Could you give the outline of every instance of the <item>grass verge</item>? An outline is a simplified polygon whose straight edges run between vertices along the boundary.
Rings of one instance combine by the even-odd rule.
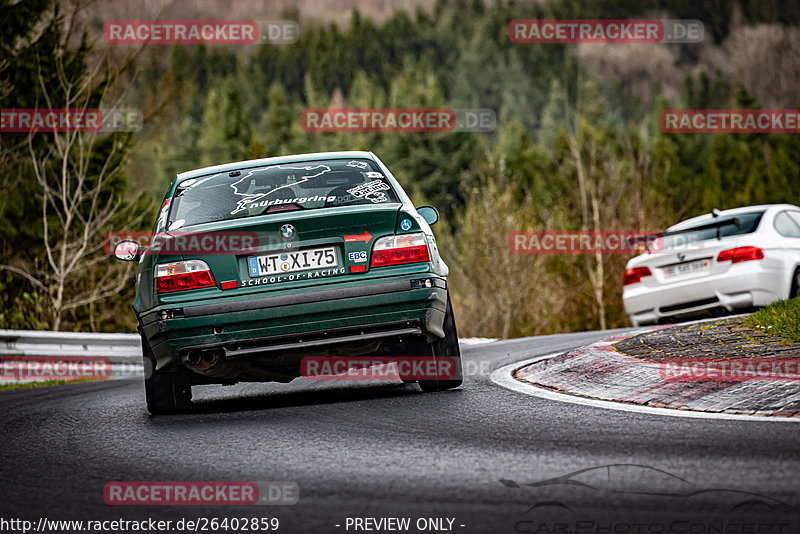
[[[748,327],[765,330],[770,334],[784,338],[793,342],[800,342],[800,298],[795,298],[789,300],[779,301],[772,304],[757,311],[748,317],[745,323]]]
[[[80,382],[93,382],[98,380],[52,380],[40,381],[32,380],[23,382],[0,384],[0,391],[6,390],[25,389],[48,386],[61,385]]]

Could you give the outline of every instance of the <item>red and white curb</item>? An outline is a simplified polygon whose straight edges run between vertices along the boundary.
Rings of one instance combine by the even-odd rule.
[[[729,413],[737,398],[744,398],[760,385],[750,382],[743,382],[717,392],[706,393],[699,400],[681,394],[681,382],[665,382],[658,363],[643,361],[615,351],[613,344],[623,339],[656,329],[651,328],[631,332],[621,336],[612,337],[572,351],[548,354],[526,361],[507,365],[496,370],[490,376],[491,380],[506,389],[549,400],[635,413],[695,418],[757,421],[800,422],[800,417],[785,417],[762,413]],[[672,402],[653,405],[645,404],[655,398],[670,398]],[[674,394],[670,396],[670,388],[674,388]]]

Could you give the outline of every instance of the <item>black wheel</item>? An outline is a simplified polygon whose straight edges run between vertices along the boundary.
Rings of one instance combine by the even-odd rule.
[[[164,372],[155,370],[155,359],[143,337],[142,341],[145,377],[144,383],[147,408],[152,415],[169,414],[188,412],[191,408],[191,386],[188,374],[185,369],[180,368],[175,372]]]
[[[446,361],[451,362],[452,367],[446,366],[451,372],[446,373],[446,378],[434,380],[420,380],[419,385],[423,391],[440,391],[459,387],[463,381],[463,376],[459,344],[455,321],[450,298],[448,292],[447,305],[443,327],[445,337],[429,345],[430,348],[437,361]]]
[[[792,278],[792,282],[790,290],[789,298],[794,298],[800,296],[800,268],[795,270]]]

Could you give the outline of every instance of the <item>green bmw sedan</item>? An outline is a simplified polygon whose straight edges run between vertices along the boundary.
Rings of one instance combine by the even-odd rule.
[[[440,256],[430,227],[439,219],[433,206],[415,207],[385,165],[372,152],[334,152],[277,157],[232,163],[185,172],[175,177],[164,199],[148,247],[127,239],[115,245],[114,256],[123,261],[137,261],[135,311],[142,340],[147,408],[153,414],[190,411],[193,385],[232,384],[241,381],[292,381],[325,361],[345,364],[326,367],[348,375],[349,366],[373,362],[394,363],[405,383],[416,381],[425,392],[452,389],[463,383],[457,332],[446,280],[448,268]]]

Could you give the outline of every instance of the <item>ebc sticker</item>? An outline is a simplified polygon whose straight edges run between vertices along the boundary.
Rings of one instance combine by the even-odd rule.
[[[352,252],[348,253],[348,260],[355,263],[366,262],[367,260],[367,251],[360,251],[358,252]]]
[[[363,198],[368,200],[373,203],[380,203],[385,202],[389,199],[383,191],[390,190],[390,186],[381,180],[377,179],[347,190],[347,192],[357,198]]]

